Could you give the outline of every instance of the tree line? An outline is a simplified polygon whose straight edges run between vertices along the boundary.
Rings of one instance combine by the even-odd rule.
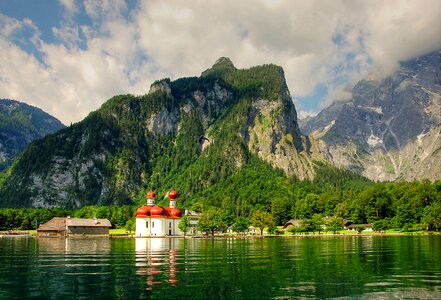
[[[378,183],[359,188],[342,188],[318,187],[311,183],[292,183],[290,187],[278,184],[282,190],[278,192],[271,189],[277,186],[277,182],[269,181],[269,184],[260,186],[259,192],[254,194],[250,190],[242,191],[248,198],[246,203],[229,198],[227,189],[224,201],[211,201],[207,198],[204,205],[196,201],[190,209],[197,208],[201,214],[198,227],[200,231],[212,234],[225,231],[229,228],[238,233],[245,233],[251,224],[261,231],[266,227],[270,232],[277,233],[277,226],[283,225],[290,219],[300,220],[302,225],[290,230],[298,232],[319,232],[325,225],[331,231],[339,231],[344,221],[356,224],[372,224],[374,230],[381,231],[391,228],[407,231],[418,230],[441,230],[441,181],[431,182],[427,180],[410,182]],[[125,228],[133,231],[135,217],[138,206],[132,205],[122,206],[86,206],[76,210],[33,208],[14,209],[10,208],[0,209],[0,230],[20,229],[25,230],[35,229],[41,224],[56,216],[68,216],[83,218],[105,218],[110,220],[113,228]],[[259,195],[268,200],[256,199]],[[236,194],[241,194],[241,190],[237,190]],[[212,198],[220,195],[211,194]]]
[[[125,206],[86,206],[76,210],[66,210],[55,208],[51,209],[41,208],[6,208],[0,209],[0,231],[15,230],[34,230],[38,228],[38,226],[50,220],[54,217],[65,217],[69,216],[79,218],[90,218],[108,219],[111,223],[113,228],[125,228],[128,230],[134,230],[135,225],[134,220],[137,208],[136,206],[123,205]]]

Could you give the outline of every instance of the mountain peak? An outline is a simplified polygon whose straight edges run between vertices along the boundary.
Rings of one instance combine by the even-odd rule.
[[[236,69],[232,61],[227,57],[220,57],[220,58],[216,60],[216,61],[212,67],[204,71],[201,75],[204,76],[218,76],[224,74],[225,72],[229,72]]]
[[[220,58],[216,60],[215,65],[214,63],[213,68],[219,66],[226,67],[230,67],[235,68],[234,64],[233,63],[230,58],[226,57],[220,57]]]

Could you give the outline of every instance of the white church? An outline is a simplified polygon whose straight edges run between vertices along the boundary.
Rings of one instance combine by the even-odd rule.
[[[169,207],[163,207],[155,205],[155,194],[153,190],[151,190],[146,194],[147,201],[147,205],[144,205],[139,208],[136,213],[136,237],[168,236],[172,236],[183,235],[183,233],[179,230],[178,225],[183,214],[184,214],[188,211],[182,211],[176,207],[177,192],[173,190],[168,195],[170,200]],[[197,218],[192,217],[190,213],[186,213],[190,215],[190,234],[196,234],[195,229],[197,222]]]

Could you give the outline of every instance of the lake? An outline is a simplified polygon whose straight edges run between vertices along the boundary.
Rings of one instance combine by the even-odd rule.
[[[400,299],[404,298],[441,299],[441,235],[433,236],[384,236],[301,238],[171,238],[132,239],[84,238],[0,238],[0,299],[42,298],[47,299],[240,299],[341,298],[361,298]]]

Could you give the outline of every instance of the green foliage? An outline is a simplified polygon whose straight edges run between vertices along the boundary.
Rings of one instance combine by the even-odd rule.
[[[58,209],[29,208],[18,209],[6,208],[4,209],[0,209],[0,231],[13,230],[18,229],[27,230],[36,229],[39,225],[48,221],[54,217],[57,216],[63,217],[68,215],[69,211]]]
[[[339,217],[331,217],[328,221],[326,225],[326,230],[328,231],[332,231],[334,235],[337,231],[341,231],[343,228],[343,219]]]
[[[356,228],[356,230],[359,234],[363,231],[367,229],[366,228],[364,225],[358,225]]]
[[[208,234],[209,233],[211,233],[213,237],[215,232],[224,232],[227,228],[227,226],[222,218],[222,210],[214,208],[212,208],[202,213],[199,219],[197,226],[198,231],[204,232]]]
[[[424,212],[422,223],[423,224],[430,230],[440,230],[441,228],[441,201],[436,201],[430,205],[425,207]]]
[[[373,184],[369,179],[368,179],[360,175],[345,169],[340,169],[321,161],[314,161],[315,167],[316,176],[313,182],[314,184],[319,186],[323,190],[327,189],[334,190],[338,188],[349,189],[360,189],[365,188]]]
[[[199,77],[184,78],[173,81],[165,79],[154,84],[169,84],[170,92],[159,90],[143,96],[123,95],[113,97],[82,121],[32,143],[8,169],[0,174],[0,207],[27,207],[33,204],[32,199],[44,199],[47,205],[75,210],[72,215],[83,217],[101,217],[110,219],[114,227],[121,228],[132,225],[127,221],[133,218],[136,206],[145,203],[144,194],[150,189],[155,189],[158,195],[164,195],[172,188],[179,192],[178,206],[205,212],[216,208],[219,212],[221,225],[214,231],[222,231],[225,226],[231,226],[240,220],[251,219],[256,222],[255,215],[264,214],[272,221],[258,221],[262,233],[264,227],[282,225],[292,218],[304,219],[306,225],[298,230],[319,232],[323,222],[317,216],[338,218],[360,224],[372,223],[380,226],[382,220],[388,220],[390,228],[413,228],[414,224],[423,224],[430,229],[439,230],[439,221],[436,217],[441,199],[441,182],[420,181],[389,183],[374,183],[361,176],[320,161],[313,162],[316,176],[313,181],[300,181],[285,176],[282,170],[275,169],[248,150],[246,127],[252,123],[253,104],[256,99],[280,100],[288,97],[282,69],[272,64],[245,70],[237,70],[228,59],[222,59]],[[12,219],[7,214],[0,216],[0,224],[5,228],[16,228],[34,226],[34,219],[25,214]],[[61,191],[69,196],[61,199],[50,179],[56,169],[60,178],[73,178]],[[298,139],[293,132],[286,135],[286,144],[295,144]],[[272,121],[262,116],[260,122],[268,127]],[[168,200],[160,196],[157,200],[160,205],[165,205]],[[34,182],[41,182],[43,192],[38,190]],[[203,231],[213,232],[210,226]],[[202,148],[206,141],[210,146]]]
[[[383,232],[390,228],[390,223],[388,219],[380,219],[382,220],[378,220],[372,223],[372,229],[377,232]]]
[[[280,235],[284,233],[284,231],[279,229],[278,227],[277,229],[277,225],[276,227],[273,221],[268,227],[268,233],[269,233],[273,235]]]
[[[136,227],[134,219],[133,218],[128,220],[127,221],[124,227],[127,231],[131,232],[135,231]]]
[[[265,211],[255,211],[252,216],[251,223],[252,221],[253,226],[260,229],[260,235],[263,235],[263,231],[265,227],[274,226],[273,218],[272,218],[271,214]]]
[[[249,219],[244,217],[237,217],[233,225],[233,231],[239,234],[245,234],[248,230],[248,228],[250,225],[251,224]]]
[[[235,90],[238,98],[254,98],[261,97],[265,99],[278,99],[281,95],[282,88],[284,88],[286,84],[283,79],[284,79],[283,69],[278,66],[270,64],[249,68],[251,69],[237,69],[229,64],[219,64],[221,65],[216,65],[211,69],[207,70],[202,74],[202,78],[221,78]]]
[[[312,217],[309,230],[313,232],[317,231],[320,235],[320,233],[322,230],[322,225],[326,224],[325,223],[324,218],[319,214],[314,214]]]
[[[130,220],[134,220],[136,213],[136,207],[125,205],[123,206],[85,206],[80,209],[73,211],[72,214],[73,217],[82,218],[103,218],[108,219],[111,223],[113,228],[126,228],[127,224]],[[133,226],[130,223],[129,226]]]
[[[178,226],[179,230],[184,233],[184,237],[189,230],[190,230],[190,218],[186,215],[184,215],[180,220]]]
[[[8,167],[12,162],[26,146],[30,144],[33,140],[41,138],[50,133],[52,133],[64,127],[62,123],[42,110],[17,101],[6,99],[0,99],[0,143],[2,146],[2,150],[4,157],[0,159],[0,171],[1,171]]]
[[[289,232],[292,234],[296,234],[296,233],[300,232],[300,228],[297,226],[293,226],[289,228],[288,231]]]

